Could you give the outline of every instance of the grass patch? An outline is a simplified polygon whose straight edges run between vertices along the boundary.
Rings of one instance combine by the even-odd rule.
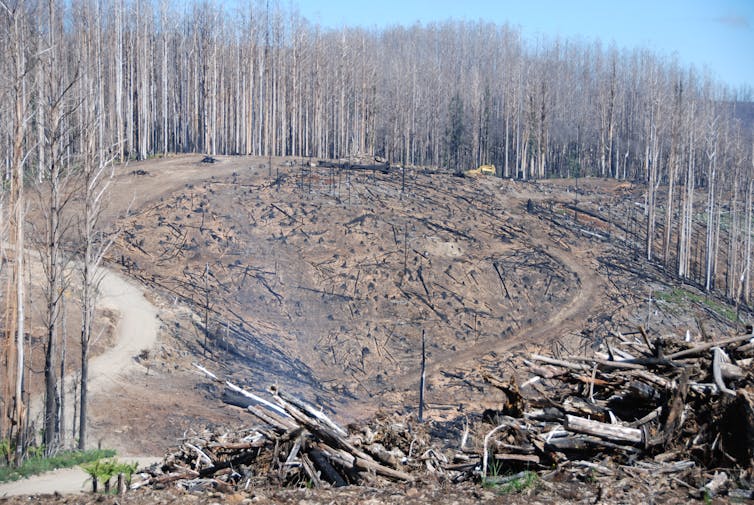
[[[539,479],[537,473],[532,471],[524,471],[513,475],[503,476],[492,476],[484,479],[484,487],[495,491],[499,494],[505,494],[520,493],[535,487]]]
[[[16,468],[9,466],[0,467],[0,482],[14,481],[24,478],[60,468],[70,468],[75,466],[105,458],[111,457],[115,455],[115,450],[103,449],[105,450],[71,451],[64,451],[52,457],[47,458],[38,456],[27,459],[20,466]]]
[[[672,304],[679,305],[690,302],[705,306],[716,313],[733,323],[737,322],[737,317],[735,309],[725,304],[719,302],[709,297],[679,288],[673,288],[670,290],[660,291],[655,294],[656,299]]]

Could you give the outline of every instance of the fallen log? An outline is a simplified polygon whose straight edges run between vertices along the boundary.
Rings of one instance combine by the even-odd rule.
[[[279,390],[274,389],[276,399],[289,415],[314,435],[327,444],[350,453],[355,459],[355,466],[365,470],[370,470],[380,475],[398,480],[413,481],[412,477],[407,473],[381,465],[374,461],[371,457],[354,446],[343,436],[346,432],[320,413],[307,411],[306,414],[300,410],[297,405],[288,402],[281,397]],[[284,395],[290,400],[290,395]]]
[[[318,160],[317,166],[325,168],[336,168],[341,170],[362,171],[379,171],[384,174],[388,174],[390,171],[390,163],[388,162],[376,164],[354,164],[346,162],[343,163],[324,160]]]
[[[347,486],[348,483],[333,466],[330,462],[329,456],[324,452],[316,448],[311,448],[308,452],[314,465],[321,472],[323,477],[334,486],[337,487]]]
[[[731,344],[744,342],[753,338],[752,335],[747,335],[743,336],[739,336],[715,342],[710,342],[693,347],[692,348],[677,352],[666,356],[667,359],[674,360],[695,356],[703,353],[714,347],[722,347]]]
[[[557,366],[570,369],[586,371],[590,371],[590,367],[587,365],[572,362],[543,356],[534,353],[531,357],[532,360]]]
[[[505,462],[522,463],[538,465],[540,464],[540,460],[539,456],[535,455],[502,453],[495,453],[495,460],[498,461]]]
[[[643,443],[643,435],[642,430],[619,425],[609,424],[597,421],[587,419],[571,415],[566,415],[565,420],[564,428],[570,431],[592,435],[608,440],[638,444]]]
[[[728,360],[727,355],[718,347],[712,347],[713,355],[712,367],[713,371],[713,377],[716,385],[722,393],[734,396],[736,394],[734,390],[728,388],[724,383],[721,370],[723,362]]]

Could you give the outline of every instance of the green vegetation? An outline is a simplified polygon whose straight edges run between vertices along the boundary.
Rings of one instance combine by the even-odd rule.
[[[114,450],[64,451],[52,457],[46,458],[42,456],[44,450],[38,450],[33,452],[35,455],[26,460],[18,467],[4,466],[0,467],[0,482],[12,481],[53,470],[60,468],[68,468],[104,458],[115,456]],[[0,445],[4,450],[6,443],[4,440]]]
[[[703,501],[705,505],[709,505],[712,504],[712,497],[708,489],[704,489],[703,494]]]
[[[524,471],[513,475],[500,477],[496,476],[492,476],[484,479],[484,487],[495,490],[498,494],[504,494],[519,493],[535,487],[539,479],[537,473],[532,471]]]
[[[138,463],[134,462],[130,463],[124,463],[120,462],[115,458],[110,459],[102,459],[86,464],[80,466],[91,477],[93,484],[93,491],[97,492],[99,482],[104,483],[105,492],[109,492],[110,482],[111,479],[119,474],[124,474],[127,483],[130,483],[132,475],[138,467]]]
[[[694,303],[705,306],[728,320],[735,323],[737,319],[736,312],[734,308],[704,295],[691,292],[681,288],[671,288],[673,289],[656,292],[656,299],[672,304],[679,305],[686,303]]]

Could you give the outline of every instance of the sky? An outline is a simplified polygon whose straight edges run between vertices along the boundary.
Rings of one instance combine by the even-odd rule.
[[[366,2],[355,0],[289,0],[304,17],[325,27],[360,26],[368,28],[381,28],[397,25],[409,26],[418,22],[424,24],[452,19],[473,21],[482,20],[520,27],[525,39],[533,41],[542,36],[553,38],[557,36],[589,40],[600,38],[605,45],[614,42],[619,47],[645,47],[665,56],[676,55],[683,65],[693,64],[700,70],[707,68],[715,78],[737,89],[743,86],[754,88],[754,0],[447,0],[381,0]]]

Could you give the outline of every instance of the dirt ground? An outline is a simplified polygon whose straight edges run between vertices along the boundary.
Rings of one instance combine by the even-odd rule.
[[[132,163],[118,169],[106,218],[124,230],[109,259],[110,266],[143,283],[159,313],[158,344],[138,357],[141,366],[118,385],[118,393],[92,404],[92,424],[103,444],[129,454],[161,454],[192,426],[212,423],[238,427],[253,421],[240,410],[220,403],[220,392],[191,367],[197,361],[220,375],[259,392],[275,383],[321,406],[343,424],[381,412],[413,412],[416,408],[422,331],[427,339],[427,412],[431,418],[446,419],[496,406],[501,399],[478,385],[481,370],[526,378],[525,370],[512,369],[509,357],[525,349],[561,353],[591,345],[612,331],[632,332],[642,323],[655,335],[683,335],[688,329],[695,338],[728,334],[734,323],[702,304],[657,297],[678,287],[656,267],[641,260],[637,206],[644,196],[631,184],[599,180],[522,182],[486,177],[462,178],[410,169],[389,172],[342,171],[310,166],[296,160],[243,157],[218,157],[215,163],[202,163],[202,156],[186,155]],[[304,490],[264,490],[255,495],[211,497],[219,503],[347,503],[358,492],[358,501],[476,503],[480,501],[522,503],[599,500],[603,491],[579,483],[570,497],[556,491],[500,497],[484,489],[421,490],[410,497],[407,490],[342,490],[310,495]],[[117,503],[181,503],[195,498],[170,492],[143,491]],[[641,495],[641,484],[635,494],[609,500],[632,502]],[[87,503],[53,497],[49,503]]]
[[[170,488],[159,490],[145,489],[127,493],[123,496],[85,495],[42,495],[34,498],[36,503],[43,503],[51,505],[88,505],[92,504],[115,505],[150,504],[169,505],[191,503],[208,503],[222,505],[244,505],[248,504],[283,505],[380,504],[413,505],[436,503],[452,505],[470,505],[480,503],[522,505],[553,505],[562,503],[673,504],[688,503],[688,497],[679,491],[653,492],[649,484],[639,484],[622,481],[607,483],[561,482],[554,484],[540,481],[537,485],[522,492],[501,493],[475,485],[449,486],[438,486],[431,483],[422,485],[404,485],[387,488],[376,488],[352,486],[333,489],[299,489],[257,488],[233,494],[210,492],[188,492]],[[0,498],[0,504],[19,505],[29,503],[29,497]],[[709,503],[727,503],[712,499]]]
[[[649,296],[673,286],[657,268],[640,260],[635,209],[643,194],[630,184],[598,180],[522,182],[487,177],[461,178],[406,169],[385,174],[303,166],[302,160],[274,159],[247,157],[218,157],[215,163],[202,163],[202,156],[178,156],[130,164],[118,170],[108,214],[124,231],[110,258],[112,265],[145,283],[161,313],[160,346],[144,358],[145,373],[102,409],[94,424],[117,434],[135,434],[144,426],[152,428],[138,439],[139,449],[161,451],[187,426],[199,422],[244,423],[243,414],[218,402],[219,392],[202,381],[191,365],[195,361],[258,392],[276,383],[322,406],[343,423],[384,411],[410,412],[416,408],[421,332],[426,334],[429,415],[444,418],[494,405],[498,401],[462,379],[481,369],[504,369],[507,355],[526,344],[553,352],[589,345],[611,331],[632,332],[642,323],[656,334],[725,334],[731,322],[708,317],[707,307],[669,307]],[[571,211],[571,206],[587,210],[602,219]]]

